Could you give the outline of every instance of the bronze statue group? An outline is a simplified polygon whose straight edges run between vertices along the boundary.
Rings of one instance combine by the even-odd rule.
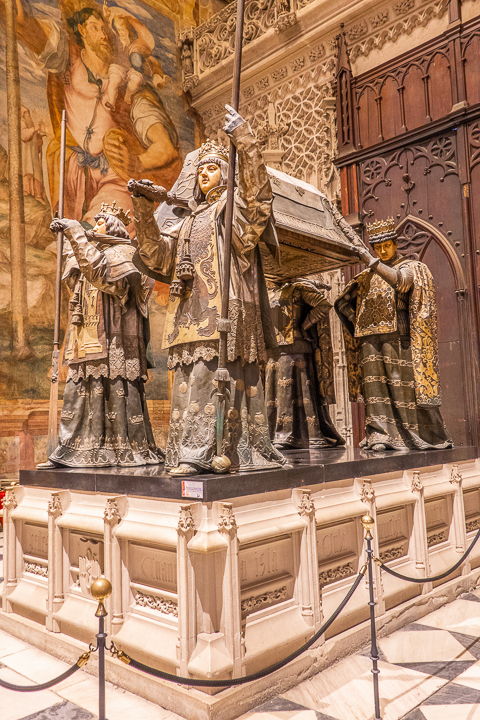
[[[63,231],[70,244],[63,277],[72,292],[64,358],[69,370],[63,398],[58,446],[43,467],[71,467],[136,466],[163,462],[170,475],[186,476],[209,472],[281,468],[286,462],[283,450],[332,448],[346,444],[330,420],[329,405],[335,402],[329,313],[331,309],[322,281],[308,276],[283,282],[267,282],[262,270],[258,243],[266,242],[273,253],[277,251],[266,232],[272,221],[272,190],[263,159],[248,123],[230,108],[225,131],[236,146],[239,172],[235,190],[229,287],[222,287],[228,150],[210,141],[197,152],[192,202],[178,222],[158,223],[148,181],[134,183],[133,200],[136,239],[132,241],[126,227],[130,220],[114,203],[96,215],[94,231],[86,231],[77,220],[55,219],[50,226],[53,232]],[[365,451],[447,448],[453,446],[440,414],[441,397],[438,370],[435,293],[432,276],[424,263],[399,256],[393,221],[375,223],[370,229],[370,241],[378,257],[357,246],[356,253],[368,267],[349,283],[334,305],[344,328],[351,399],[365,404]],[[170,422],[165,452],[156,446],[148,412],[145,390],[150,365],[148,303],[157,276],[171,279],[163,339],[173,377]],[[229,295],[229,330],[227,348],[228,392],[225,406],[219,414],[215,374],[219,363],[219,321],[223,294]],[[220,458],[217,441],[219,425],[222,439]]]

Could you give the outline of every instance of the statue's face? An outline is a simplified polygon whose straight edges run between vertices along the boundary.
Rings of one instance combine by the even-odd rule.
[[[391,240],[388,240],[383,242],[374,244],[374,249],[377,254],[380,258],[382,262],[386,262],[390,260],[396,253],[397,247],[396,243]]]
[[[98,218],[98,219],[94,228],[94,232],[97,234],[101,234],[106,235],[107,233],[106,223],[105,218],[102,217]]]
[[[220,184],[221,176],[221,169],[215,163],[207,163],[198,167],[198,179],[200,188],[205,195],[212,189],[216,187]]]

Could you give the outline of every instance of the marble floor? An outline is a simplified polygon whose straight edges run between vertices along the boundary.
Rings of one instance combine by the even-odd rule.
[[[379,641],[380,655],[380,678],[381,720],[480,720],[480,590],[476,590]],[[365,648],[283,694],[242,715],[238,720],[374,720],[372,677],[369,650]],[[51,690],[23,694],[0,688],[0,720],[89,720],[97,717],[98,706],[97,681],[81,670]],[[67,668],[65,664],[0,630],[0,678],[16,684],[41,683],[60,674]],[[183,720],[178,715],[107,683],[106,700],[108,720]],[[3,579],[3,539],[0,534],[0,586]]]

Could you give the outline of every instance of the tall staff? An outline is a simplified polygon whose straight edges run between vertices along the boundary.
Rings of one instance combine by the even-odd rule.
[[[48,456],[56,449],[58,437],[58,387],[59,365],[59,345],[61,313],[61,291],[64,232],[57,232],[57,258],[55,300],[54,338],[53,342],[52,363],[50,396],[48,429],[47,452]],[[66,113],[64,109],[62,113],[61,128],[60,171],[58,215],[62,219],[64,215],[65,158],[66,148]]]
[[[227,350],[227,335],[231,328],[231,324],[228,319],[229,311],[229,300],[231,253],[235,182],[236,150],[234,143],[230,139],[229,164],[227,186],[227,198],[225,214],[224,261],[222,280],[222,289],[221,318],[218,323],[219,336],[219,360],[215,378],[218,382],[217,439],[217,457],[222,455],[223,429],[227,389],[227,384],[230,378],[227,368],[228,355]],[[245,0],[237,0],[235,49],[233,75],[233,82],[231,106],[237,113],[239,108],[240,83],[242,56],[244,17],[244,8]]]

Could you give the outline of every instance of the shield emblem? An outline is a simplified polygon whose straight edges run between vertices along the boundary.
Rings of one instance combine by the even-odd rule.
[[[85,550],[84,555],[79,556],[79,577],[80,587],[83,594],[89,596],[92,584],[100,577],[102,572],[99,560],[99,552],[102,545],[101,541],[88,538],[81,538],[81,542],[85,544]]]

